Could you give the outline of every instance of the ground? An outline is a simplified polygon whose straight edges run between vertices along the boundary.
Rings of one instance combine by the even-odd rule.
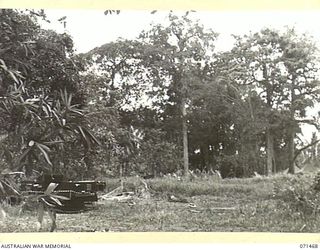
[[[299,199],[304,200],[299,196],[299,183],[303,183],[303,188],[307,190],[306,183],[312,183],[312,176],[294,177],[231,179],[222,180],[212,177],[196,180],[158,179],[147,181],[148,186],[151,197],[144,198],[134,197],[128,201],[100,200],[91,211],[78,214],[57,214],[57,232],[64,232],[95,231],[102,232],[144,232],[148,231],[193,232],[319,232],[317,210],[312,210],[312,213],[306,213],[308,206],[301,207],[300,204],[305,205]],[[19,215],[18,207],[5,207],[8,216],[0,221],[1,232],[35,232],[37,228],[35,211],[27,211]],[[125,183],[125,189],[133,191],[137,184],[137,180],[127,179]],[[115,180],[108,180],[108,191],[114,189],[119,183]],[[50,226],[48,215],[42,231],[47,231]],[[168,197],[172,196],[184,199],[175,201]],[[290,200],[290,193],[297,195],[298,204],[295,196]]]

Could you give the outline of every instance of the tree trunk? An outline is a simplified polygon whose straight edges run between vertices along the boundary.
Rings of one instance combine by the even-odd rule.
[[[120,163],[119,168],[119,178],[122,178],[123,176],[123,170],[124,166],[123,168],[124,163]]]
[[[183,146],[183,156],[184,174],[186,176],[188,176],[189,172],[189,167],[188,148],[188,140],[187,129],[186,110],[186,102],[184,97],[182,97],[181,104],[182,123],[182,128]]]
[[[205,152],[204,147],[202,144],[200,147],[200,158],[199,165],[196,167],[199,168],[204,169],[207,163],[206,162],[206,156]]]
[[[255,138],[254,140],[253,149],[252,149],[254,153],[255,157],[254,159],[255,163],[254,170],[260,169],[259,154],[260,154],[259,149],[258,140]],[[253,124],[256,125],[256,121],[253,108],[251,101],[252,98],[251,89],[249,89],[249,96],[248,100],[250,112],[251,119]]]
[[[294,123],[295,121],[294,117],[295,111],[295,106],[294,108],[296,98],[295,93],[295,76],[293,76],[291,86],[291,96],[290,115],[290,123],[288,127],[288,136],[289,134],[288,143],[288,167],[289,173],[293,174],[295,173],[294,162],[294,155],[295,147],[294,143],[295,133]]]
[[[290,119],[290,123],[288,127],[288,171],[290,174],[294,174],[295,172],[294,164],[295,148],[294,140],[295,136],[294,123],[294,111],[295,110],[291,110]],[[292,107],[290,108],[292,109]]]
[[[268,126],[266,129],[266,134],[267,154],[266,175],[271,175],[273,170],[274,170],[275,157],[274,152],[274,137],[271,128],[270,128],[272,123],[271,119],[272,105],[272,101],[273,89],[271,83],[269,82],[267,70],[267,66],[263,64],[263,76],[265,83],[266,91],[266,95],[268,111],[270,112],[268,116]]]
[[[267,134],[267,163],[266,174],[267,176],[273,174],[271,173],[275,172],[274,164],[275,160],[274,151],[274,138],[272,133],[268,127]]]
[[[206,146],[201,146],[200,148],[202,164],[201,167],[201,171],[206,170],[208,170],[210,165],[209,152],[209,144],[208,146],[206,142],[205,145]]]
[[[288,152],[288,167],[289,173],[293,174],[295,173],[294,162],[294,152],[295,148],[294,143],[295,133],[293,127],[294,126],[290,126],[289,131]]]

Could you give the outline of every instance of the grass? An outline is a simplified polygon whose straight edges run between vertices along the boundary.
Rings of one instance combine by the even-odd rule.
[[[274,188],[285,182],[291,184],[291,177],[283,176],[269,178],[233,179],[226,179],[222,180],[209,177],[205,179],[197,179],[193,181],[179,180],[170,178],[154,179],[146,181],[152,193],[151,199],[134,199],[134,205],[127,202],[101,201],[97,203],[94,210],[85,213],[69,215],[59,214],[57,218],[57,232],[101,231],[108,232],[113,231],[128,232],[132,231],[139,232],[151,231],[200,232],[208,231],[213,232],[319,232],[319,219],[316,214],[305,217],[301,216],[301,211],[296,211],[295,203],[280,196],[274,198]],[[0,232],[34,232],[36,228],[36,214],[32,211],[19,215],[17,207],[4,207],[8,214],[7,218],[0,220]],[[167,193],[185,197],[190,203],[194,203],[197,207],[191,208],[188,203],[170,202],[167,198]],[[124,180],[124,186],[126,191],[133,191],[140,183],[137,178],[129,178]],[[107,183],[107,192],[119,186],[119,180],[109,179]],[[305,182],[312,182],[311,176],[300,177]],[[50,224],[44,227],[49,228]]]
[[[185,195],[191,197],[200,195],[219,196],[227,196],[231,197],[235,195],[265,195],[267,190],[271,188],[271,185],[267,181],[242,179],[237,179],[223,180],[217,179],[197,180],[190,182],[186,181],[182,182],[177,181],[173,181],[170,179],[157,179],[149,182],[150,187],[157,192],[172,193],[180,194]]]

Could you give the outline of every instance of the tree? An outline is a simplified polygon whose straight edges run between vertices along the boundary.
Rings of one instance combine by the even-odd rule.
[[[66,150],[65,146],[80,141],[85,153],[89,151],[92,145],[98,143],[89,130],[85,118],[85,113],[81,108],[84,104],[84,97],[81,91],[81,77],[79,73],[83,67],[80,59],[73,54],[72,39],[65,34],[58,34],[54,32],[42,30],[36,22],[37,16],[44,16],[43,11],[39,13],[9,10],[1,10],[0,23],[1,36],[0,73],[1,78],[0,95],[0,130],[6,132],[8,136],[5,142],[6,148],[7,162],[14,168],[25,167],[28,174],[34,167],[39,170],[52,172],[59,162],[54,163],[53,159],[62,160],[57,157],[49,157],[50,153],[57,156],[61,152]]]
[[[160,108],[164,113],[166,122],[171,122],[167,119],[174,119],[174,123],[180,122],[181,126],[180,130],[183,143],[183,156],[184,174],[188,176],[189,170],[188,133],[187,107],[190,103],[190,97],[191,93],[189,93],[190,85],[197,81],[201,81],[197,73],[199,69],[212,54],[213,50],[213,44],[217,34],[211,31],[205,31],[203,27],[198,22],[194,22],[189,19],[187,13],[180,18],[170,13],[168,17],[169,24],[165,26],[159,25],[152,26],[151,30],[142,32],[139,38],[144,46],[143,60],[142,61],[150,74],[153,87],[158,89],[157,98],[164,99],[163,96],[167,97],[165,101],[159,104]],[[169,112],[173,112],[172,118]]]
[[[134,169],[136,164],[135,158],[138,153],[137,144],[135,133],[136,129],[132,125],[132,117],[135,116],[135,109],[139,107],[137,101],[140,97],[141,87],[137,82],[135,78],[135,71],[137,71],[137,63],[140,61],[135,59],[136,57],[138,43],[134,41],[118,40],[119,41],[105,44],[88,52],[85,56],[89,62],[88,73],[86,77],[91,77],[90,82],[90,86],[88,86],[90,103],[90,107],[96,115],[93,119],[92,125],[99,131],[99,135],[106,143],[106,138],[111,139],[112,143],[105,144],[105,149],[110,148],[109,153],[104,149],[104,154],[108,155],[109,162],[113,162],[113,167],[119,169],[119,175],[121,176],[129,172]]]
[[[185,171],[187,175],[189,166],[187,138],[187,118],[186,113],[187,105],[190,105],[190,93],[188,93],[189,86],[195,81],[199,81],[197,73],[211,53],[216,34],[210,31],[206,32],[201,25],[188,19],[187,14],[179,18],[170,13],[168,17],[169,22],[167,26],[156,25],[148,31],[142,32],[138,40],[134,41],[121,40],[101,46],[88,53],[102,78],[100,87],[101,97],[107,100],[109,106],[117,108],[120,114],[122,126],[127,126],[128,131],[131,125],[145,132],[146,128],[165,131],[165,142],[170,143],[176,144],[180,138],[183,138]],[[150,120],[157,120],[157,123],[149,124]],[[139,121],[141,117],[145,118]],[[178,131],[182,131],[181,135]]]
[[[255,91],[259,91],[259,97],[264,101],[266,110],[265,115],[267,121],[265,129],[267,157],[267,175],[276,170],[275,161],[275,134],[281,127],[286,126],[286,134],[281,135],[285,138],[288,153],[289,171],[294,174],[294,154],[295,148],[294,139],[296,134],[299,130],[299,121],[298,117],[303,118],[306,116],[306,108],[311,107],[313,102],[317,99],[319,90],[315,81],[315,73],[317,69],[315,65],[315,47],[307,36],[300,37],[292,30],[288,30],[284,33],[264,28],[261,32],[238,38],[236,46],[232,51],[235,55],[234,64],[238,65],[241,69],[239,76],[239,82],[244,85],[250,84]]]
[[[181,165],[181,161],[179,161],[179,150],[176,144],[167,141],[166,138],[165,132],[158,129],[146,129],[144,135],[140,148],[140,153],[138,157],[139,168],[138,171],[144,175],[156,177],[162,174],[171,173],[176,172],[180,165]]]
[[[91,66],[91,71],[94,70],[100,75],[98,80],[95,84],[100,88],[95,90],[99,92],[99,97],[105,100],[105,106],[112,107],[119,109],[124,109],[123,106],[132,106],[132,102],[139,100],[139,92],[141,88],[134,77],[135,74],[138,69],[137,64],[141,61],[137,57],[137,53],[139,53],[139,48],[140,44],[138,42],[126,40],[118,40],[118,41],[105,44],[90,51],[84,55]],[[95,72],[92,73],[94,76]]]
[[[320,94],[319,82],[316,79],[316,74],[319,69],[316,65],[317,61],[316,55],[317,51],[315,44],[305,35],[299,37],[292,28],[285,35],[281,47],[283,51],[283,59],[286,70],[286,91],[289,101],[288,110],[289,114],[288,131],[288,164],[289,172],[293,174],[295,171],[294,165],[295,155],[295,144],[294,140],[297,132],[298,132],[297,127],[299,123],[304,122],[315,124],[315,119],[308,120],[304,119],[306,116],[306,110],[308,107],[312,107],[315,101],[319,100]]]

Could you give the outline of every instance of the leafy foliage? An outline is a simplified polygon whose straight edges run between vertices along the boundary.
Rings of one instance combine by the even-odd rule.
[[[283,182],[275,182],[274,185],[273,198],[280,200],[279,206],[280,207],[287,203],[287,209],[290,211],[289,214],[294,217],[297,216],[307,221],[312,220],[317,216],[319,212],[319,208],[320,194],[315,188],[317,184],[319,179],[319,175],[318,174],[313,183],[309,181],[311,177],[297,176],[293,176],[290,178],[283,178]]]
[[[150,29],[142,32],[136,40],[118,40],[93,49],[85,54],[77,55],[73,49],[73,41],[69,35],[41,29],[37,22],[39,18],[46,20],[44,11],[33,11],[1,10],[0,25],[0,136],[1,168],[22,169],[55,172],[65,171],[70,177],[92,178],[140,173],[158,174],[178,171],[182,165],[181,158],[185,169],[206,171],[219,170],[224,177],[238,177],[251,176],[256,172],[263,174],[281,171],[290,166],[290,171],[299,154],[311,146],[303,144],[298,149],[297,138],[302,122],[317,125],[316,117],[306,120],[306,111],[319,99],[319,87],[317,79],[317,66],[316,47],[308,36],[298,36],[292,28],[282,32],[269,29],[235,38],[236,44],[231,51],[216,54],[214,47],[217,34],[211,30],[207,30],[197,21],[192,19],[188,12],[178,17],[171,10],[164,24],[153,24]],[[105,15],[120,13],[114,10],[106,10]],[[59,21],[67,22],[63,16]]]
[[[8,135],[2,143],[6,157],[7,164],[13,169],[25,168],[28,174],[33,169],[52,172],[57,171],[58,159],[67,144],[74,144],[79,140],[83,146],[84,153],[90,150],[98,142],[88,128],[85,118],[85,112],[81,107],[84,103],[80,85],[80,76],[81,64],[78,57],[73,55],[73,44],[71,38],[65,34],[58,34],[52,31],[47,31],[40,29],[36,22],[36,15],[12,10],[2,10],[3,14],[0,19],[1,31],[5,32],[5,36],[0,36],[6,41],[1,43],[3,47],[1,58],[1,82],[0,111],[1,115],[0,130]]]

